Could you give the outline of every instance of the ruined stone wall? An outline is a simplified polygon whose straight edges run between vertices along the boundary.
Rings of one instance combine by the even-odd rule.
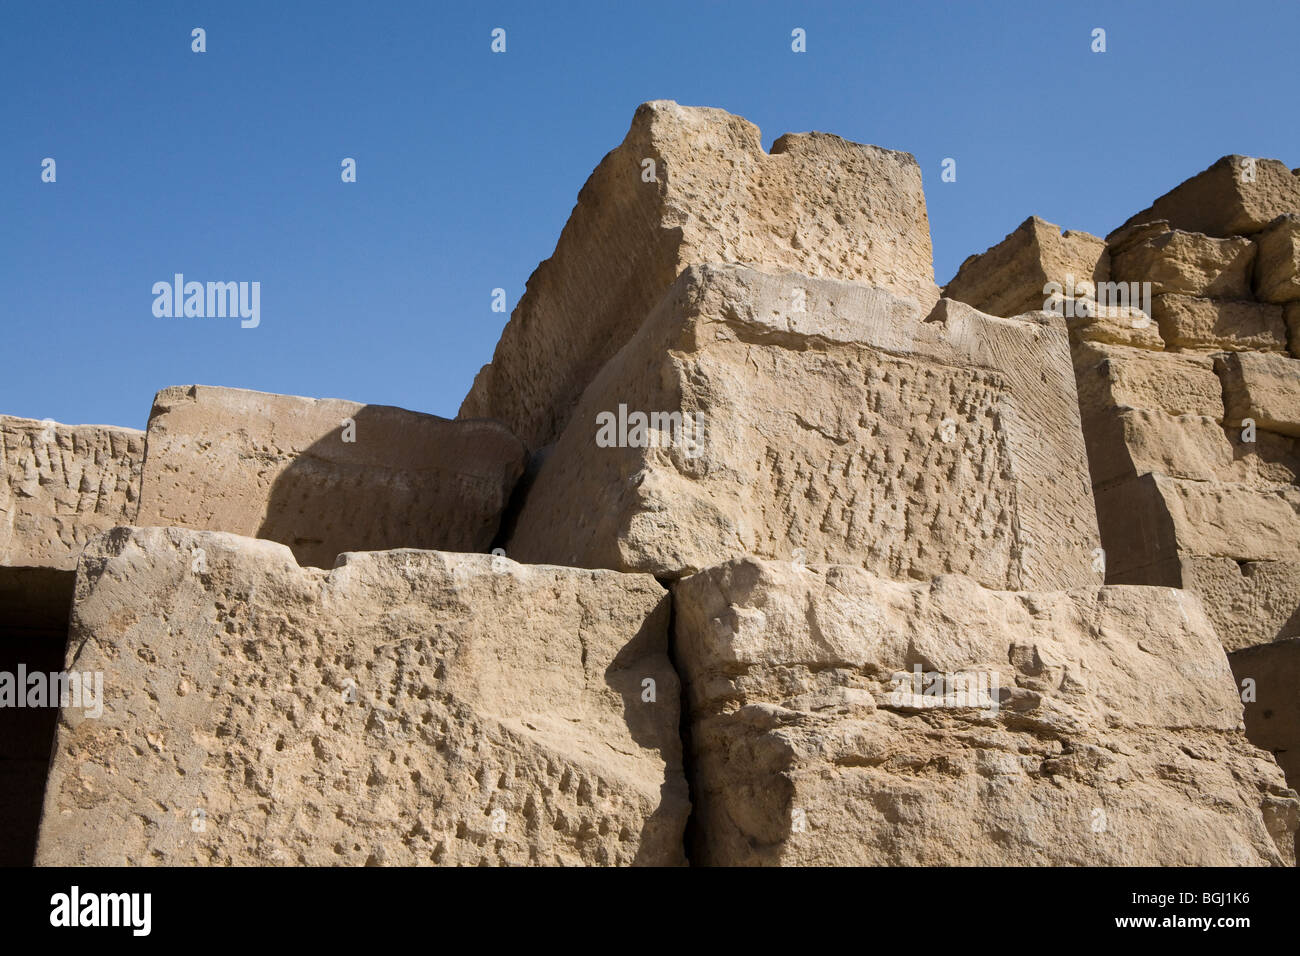
[[[226,531],[288,544],[300,562],[328,568],[340,552],[405,547],[484,552],[492,545],[509,495],[524,468],[525,448],[505,427],[494,421],[452,421],[393,407],[200,386],[168,388],[156,395],[150,417],[137,523]]]
[[[1296,177],[1262,160],[1255,190],[1239,188],[1225,159],[1104,240],[1030,218],[993,251],[968,259],[942,298],[934,285],[921,172],[910,156],[817,133],[784,135],[765,153],[754,125],[723,112],[658,101],[640,107],[626,139],[593,172],[551,258],[541,265],[454,422],[399,409],[193,385],[159,392],[146,433],[65,429],[35,441],[31,422],[5,423],[2,556],[76,581],[55,632],[65,670],[103,683],[50,709],[45,730],[19,729],[29,764],[50,758],[5,853],[50,865],[861,864],[1293,865],[1300,804],[1295,785],[1300,519],[1297,315]],[[1084,304],[1117,281],[1151,288],[1105,314]],[[1,591],[0,620],[18,618],[31,594]]]
[[[488,417],[503,420],[534,452],[554,441],[570,418],[573,405],[602,366],[626,343],[686,266],[718,261],[767,266],[813,276],[859,280],[931,306],[936,298],[928,220],[919,168],[912,156],[817,133],[789,134],[776,139],[770,153],[763,150],[757,126],[718,109],[685,107],[664,99],[641,105],[622,144],[605,157],[583,188],[552,256],[535,270],[491,360],[479,374],[461,409],[460,417]]]
[[[1001,288],[1002,302],[1031,303],[1051,281],[1064,286],[1066,272],[1086,273],[1092,265],[1096,281],[1123,284],[1132,294],[1130,308],[1109,316],[1068,301],[1078,397],[1109,583],[1163,585],[1197,593],[1231,659],[1247,700],[1246,721],[1252,738],[1292,769],[1300,740],[1294,705],[1300,690],[1294,678],[1300,637],[1300,343],[1296,324],[1300,300],[1300,176],[1275,161],[1230,155],[1176,188],[1072,261],[1050,254],[1050,243],[1033,246],[1015,234],[986,253],[969,259],[944,293],[988,305],[992,287]]]

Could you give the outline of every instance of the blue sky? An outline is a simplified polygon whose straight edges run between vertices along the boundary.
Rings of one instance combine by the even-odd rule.
[[[1295,78],[1300,3],[824,3],[614,2],[517,3],[8,2],[0,13],[0,271],[4,294],[0,414],[144,427],[154,391],[170,385],[200,383],[390,404],[452,417],[508,316],[491,311],[491,289],[503,286],[513,309],[533,268],[551,252],[583,182],[604,154],[622,140],[637,104],[656,97],[725,108],[758,124],[766,146],[786,131],[820,130],[916,155],[925,180],[939,282],[1031,215],[1103,235],[1161,193],[1226,153],[1276,157],[1300,167]],[[156,318],[151,287],[178,272],[192,279],[261,282],[261,325],[243,330],[237,320]],[[357,159],[357,183],[340,182],[341,158]],[[508,30],[505,55],[489,51],[494,27]],[[1107,30],[1107,53],[1089,51],[1094,27]],[[957,159],[957,182],[939,181],[943,158]],[[191,52],[193,27],[207,30],[207,53]],[[41,183],[43,158],[57,160],[57,183]],[[807,53],[790,52],[794,27],[807,31]]]

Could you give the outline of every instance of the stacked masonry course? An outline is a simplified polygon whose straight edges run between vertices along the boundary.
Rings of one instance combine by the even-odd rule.
[[[1297,176],[1267,160],[1246,189],[1230,156],[1103,240],[1033,219],[937,289],[920,170],[912,156],[817,133],[782,135],[767,153],[753,124],[724,112],[655,101],[638,108],[626,138],[592,173],[551,257],[539,267],[455,421],[393,408],[191,385],[159,391],[145,433],[0,418],[0,634],[7,663],[103,673],[102,713],[0,708],[3,861],[48,864],[1020,864],[1293,865],[1300,801],[1295,793],[1297,644],[1300,640],[1299,447]],[[1084,283],[1152,282],[1153,309],[1075,316],[1044,309],[1044,286],[1070,275]],[[1243,706],[1236,681],[1254,674],[1257,702]],[[955,677],[979,677],[979,695],[956,689]]]
[[[944,292],[992,312],[1013,301],[1020,307],[1042,298],[1046,280],[1064,283],[1066,274],[1093,276],[1099,282],[1150,283],[1150,315],[1084,316],[1071,321],[1074,369],[1109,584],[1164,585],[1197,594],[1227,651],[1238,679],[1255,681],[1257,699],[1246,704],[1246,727],[1252,740],[1275,754],[1293,786],[1300,785],[1300,460],[1300,178],[1278,161],[1229,155],[1174,189],[1102,240],[1074,232],[1073,256],[1059,253],[1063,238],[1055,226],[1032,219],[996,247],[967,260]]]

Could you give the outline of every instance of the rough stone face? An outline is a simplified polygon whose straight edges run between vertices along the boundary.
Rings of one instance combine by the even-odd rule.
[[[1091,415],[1085,435],[1094,486],[1150,473],[1201,481],[1236,483],[1261,487],[1300,484],[1300,440],[1257,430],[1255,443],[1242,442],[1238,427],[1225,427],[1211,417],[1192,415],[1172,416],[1158,410],[1138,408],[1112,409],[1109,415]]]
[[[1226,156],[1103,239],[1030,217],[995,247],[967,259],[939,298],[919,167],[912,156],[816,133],[782,135],[767,152],[754,125],[728,113],[657,100],[639,107],[625,139],[591,174],[551,257],[540,265],[454,422],[393,408],[191,385],[159,392],[147,432],[0,418],[0,676],[19,670],[100,675],[104,710],[0,707],[0,865],[683,865],[952,865],[1294,865],[1300,781],[1300,173],[1275,161]],[[503,542],[511,556],[461,553]],[[922,670],[950,684],[922,689]]]
[[[1215,557],[1183,555],[1180,562],[1182,586],[1198,594],[1226,649],[1230,652],[1257,645],[1263,637],[1273,642],[1300,637],[1300,561],[1239,561],[1231,557]],[[1294,784],[1300,782],[1288,769],[1288,779]],[[1247,726],[1251,733],[1248,707]],[[1268,746],[1256,740],[1258,746]]]
[[[1179,549],[1193,554],[1226,556],[1245,561],[1280,560],[1300,561],[1300,489],[1262,489],[1156,476],[1156,481],[1174,524]]]
[[[1094,487],[1154,472],[1175,477],[1202,479],[1212,476],[1225,480],[1233,480],[1233,447],[1219,422],[1207,416],[1193,415],[1172,415],[1154,409],[1106,407],[1089,415],[1085,436],[1090,471]]]
[[[1300,215],[1288,214],[1273,222],[1257,239],[1258,248],[1254,276],[1254,286],[1256,297],[1266,302],[1283,304],[1300,300]]]
[[[1199,594],[1225,646],[1232,650],[1279,639],[1291,633],[1300,617],[1300,440],[1286,433],[1291,384],[1300,385],[1289,358],[1282,354],[1244,351],[1211,355],[1166,354],[1079,342],[1073,349],[1081,412],[1108,583],[1182,587]],[[1246,441],[1240,420],[1250,413],[1257,419],[1254,441]]]
[[[585,185],[552,257],[535,270],[489,364],[479,373],[459,415],[501,419],[535,451],[559,435],[584,387],[629,339],[686,266],[714,261],[744,263],[818,276],[859,280],[930,305],[936,300],[928,219],[919,166],[911,155],[858,144],[820,133],[788,134],[776,140],[770,154],[763,150],[757,126],[718,109],[688,108],[663,99],[641,105],[622,144],[605,157]]]
[[[159,391],[150,418],[138,524],[220,530],[288,544],[301,563],[329,568],[339,552],[408,547],[481,552],[490,547],[511,491],[523,471],[526,453],[521,443],[496,421],[453,421],[392,407],[202,386],[182,386]]]
[[[674,578],[740,554],[846,562],[905,579],[957,571],[997,587],[1056,587],[1098,582],[1092,563],[1097,537],[1063,320],[1041,313],[1011,320],[992,317],[945,298],[928,318],[914,303],[857,283],[768,274],[736,265],[690,268],[634,337],[594,380],[529,490],[506,551],[518,560],[643,571]],[[653,447],[598,446],[600,416],[613,417],[620,408],[645,413],[681,413],[704,423],[697,444],[656,440]]]
[[[144,451],[144,433],[138,430],[103,426],[72,426],[0,415],[0,457],[5,471],[0,486],[0,566],[72,570],[85,543],[104,529],[133,520],[138,503],[141,465]]]
[[[1215,366],[1223,383],[1227,420],[1235,425],[1245,418],[1252,418],[1260,429],[1300,438],[1300,360],[1277,354],[1251,353],[1223,353],[1215,357]]]
[[[688,803],[680,765],[678,681],[666,655],[669,597],[650,577],[516,564],[500,557],[403,550],[342,555],[333,571],[299,567],[283,545],[218,533],[156,528],[118,528],[90,544],[78,570],[68,667],[103,674],[104,711],[98,719],[70,707],[60,717],[37,853],[40,865],[295,864],[680,864]],[[656,700],[643,701],[644,680],[655,681]]]
[[[1067,320],[1072,343],[1086,341],[1159,351],[1164,348],[1164,343],[1158,326],[1149,315],[1139,308],[1115,306],[1091,315],[1077,316]]]
[[[1281,306],[1255,302],[1215,300],[1174,294],[1156,296],[1153,301],[1153,313],[1164,343],[1172,349],[1207,350],[1246,350],[1285,351],[1287,347],[1287,331]]]
[[[1110,243],[1111,262],[1110,279],[1116,282],[1150,282],[1152,296],[1168,293],[1226,299],[1250,299],[1251,281],[1256,246],[1248,239],[1238,237],[1223,239],[1169,228],[1167,223],[1138,226],[1129,233],[1112,236]]]
[[[1300,489],[1253,487],[1249,485],[1190,480],[1152,473],[1094,489],[1102,541],[1106,554],[1108,583],[1144,583],[1193,588],[1196,580],[1205,578],[1205,570],[1188,572],[1187,562],[1193,558],[1228,559],[1240,566],[1255,562],[1300,562]],[[1252,644],[1276,639],[1277,633],[1262,616],[1246,618],[1233,630],[1255,634]],[[1300,601],[1281,617],[1288,620],[1300,605]],[[1279,593],[1281,599],[1291,592],[1288,584]]]
[[[1157,220],[1167,220],[1177,229],[1219,237],[1254,234],[1261,231],[1280,214],[1300,211],[1300,177],[1279,160],[1254,158],[1254,181],[1249,181],[1243,161],[1249,158],[1234,154],[1220,159],[1208,168],[1157,199],[1152,206],[1130,218],[1121,228]]]
[[[1109,257],[1104,240],[1084,232],[1066,231],[1035,216],[1028,219],[1002,241],[982,254],[968,257],[943,291],[944,296],[969,304],[987,314],[1009,317],[1044,309],[1047,298],[1044,288],[1051,281],[1065,287],[1070,276],[1076,282],[1098,283],[1109,279]]]
[[[1062,592],[1014,593],[984,590],[963,576],[944,576],[929,582],[890,582],[851,567],[803,567],[742,558],[674,585],[676,646],[689,715],[696,812],[692,862],[719,865],[1292,865],[1299,801],[1268,754],[1251,746],[1242,732],[1242,708],[1223,649],[1195,596],[1163,588],[1095,587]],[[912,670],[957,675],[985,691],[974,698],[928,696],[912,683]]]
[[[1224,415],[1222,389],[1210,357],[1190,354],[1168,354],[1091,342],[1076,344],[1073,351],[1078,394],[1085,421],[1096,412],[1128,407],[1158,409],[1174,416],[1188,415],[1207,416],[1220,422]]]

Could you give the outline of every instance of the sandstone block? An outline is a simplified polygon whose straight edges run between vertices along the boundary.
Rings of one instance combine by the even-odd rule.
[[[139,430],[101,426],[75,426],[0,415],[0,673],[18,675],[20,667],[30,672],[58,670],[63,658],[76,562],[83,546],[102,530],[134,519],[138,503],[145,434]],[[53,711],[12,706],[10,701],[0,706],[0,866],[28,866],[31,862],[53,728]]]
[[[1261,231],[1278,216],[1284,213],[1300,211],[1300,177],[1278,160],[1257,158],[1232,155],[1221,158],[1208,168],[1157,199],[1152,206],[1130,218],[1121,228],[1160,219],[1167,220],[1177,229],[1219,237],[1253,234]]]
[[[1173,416],[1194,415],[1221,421],[1224,415],[1222,387],[1214,371],[1214,362],[1210,357],[1190,354],[1169,354],[1092,342],[1082,342],[1074,346],[1073,355],[1080,406],[1085,422],[1100,413],[1111,414],[1111,410],[1125,407],[1157,409]]]
[[[453,421],[392,407],[202,386],[183,386],[159,391],[150,418],[138,524],[225,531],[288,544],[300,562],[328,568],[341,552],[409,547],[482,552],[490,547],[514,484],[522,473],[526,454],[522,444],[498,422]]]
[[[1261,489],[1250,485],[1188,480],[1154,473],[1095,489],[1101,540],[1106,556],[1107,583],[1143,583],[1182,588],[1180,559],[1187,555],[1228,558],[1238,562],[1267,561],[1300,561],[1300,490],[1283,487]]]
[[[1180,550],[1198,555],[1230,557],[1239,561],[1300,560],[1300,488],[1259,489],[1243,485],[1194,481],[1156,476],[1156,484],[1170,513]]]
[[[1009,317],[1044,309],[1048,298],[1045,287],[1050,282],[1063,287],[1084,281],[1094,284],[1108,279],[1109,259],[1104,240],[1084,232],[1072,231],[1061,232],[1060,227],[1036,217],[1030,217],[1002,241],[985,252],[966,259],[955,276],[943,290],[945,296],[968,304],[988,314]]]
[[[1167,489],[1160,484],[1160,475],[1148,473],[1094,488],[1101,542],[1104,553],[1105,581],[1109,584],[1137,584],[1178,588],[1182,587],[1178,531],[1166,500]]]
[[[405,550],[343,554],[332,571],[299,567],[284,545],[219,533],[167,528],[117,528],[90,544],[79,567],[68,668],[103,674],[103,715],[97,719],[73,707],[61,712],[37,849],[37,865],[680,864],[688,800],[680,763],[678,681],[667,657],[668,594],[650,577],[516,564],[500,557]]]
[[[1084,435],[1094,487],[1124,479],[1151,473],[1203,481],[1236,483],[1264,489],[1300,483],[1300,440],[1257,430],[1255,442],[1242,441],[1238,427],[1225,428],[1211,417],[1191,415],[1172,416],[1154,409],[1121,408],[1088,417]]]
[[[1230,480],[1233,476],[1234,450],[1221,425],[1210,417],[1195,415],[1171,415],[1159,410],[1126,407],[1109,409],[1106,413],[1088,417],[1089,426],[1084,432],[1090,471],[1094,487],[1118,480],[1153,473],[1197,480]]]
[[[1300,439],[1267,431],[1256,430],[1254,443],[1242,441],[1243,429],[1229,428],[1228,435],[1233,446],[1235,462],[1232,480],[1259,486],[1300,485]]]
[[[1223,353],[1215,357],[1215,366],[1223,383],[1227,420],[1234,425],[1246,418],[1254,419],[1257,428],[1300,438],[1300,360],[1283,355],[1259,353]]]
[[[1090,558],[1097,541],[1064,322],[1041,313],[1013,320],[992,317],[947,299],[928,317],[912,302],[860,284],[767,273],[730,265],[691,268],[586,391],[575,414],[529,490],[506,551],[517,560],[636,570],[674,578],[739,554],[841,561],[905,579],[956,570],[996,586],[1065,586],[1097,581]],[[652,436],[602,447],[600,424],[626,410],[701,422],[695,445]]]
[[[1113,236],[1111,242],[1111,282],[1150,283],[1152,296],[1169,293],[1201,297],[1229,299],[1250,299],[1251,281],[1256,246],[1247,238],[1220,239],[1197,233],[1168,228],[1165,223],[1160,232],[1141,225],[1134,232]]]
[[[1298,801],[1269,754],[1252,747],[1242,732],[1242,709],[1222,647],[1195,596],[1164,588],[1094,587],[1061,592],[1013,593],[985,590],[963,576],[944,576],[928,582],[890,582],[853,567],[813,567],[740,559],[675,584],[675,644],[689,713],[696,822],[692,862],[720,865],[1292,865]]]
[[[1197,593],[1223,644],[1229,652],[1274,641],[1300,637],[1300,562],[1270,561],[1238,561],[1231,558],[1186,555],[1181,558],[1182,586]]]
[[[1139,308],[1127,307],[1111,307],[1093,314],[1078,316],[1067,320],[1072,343],[1086,341],[1159,351],[1165,347],[1159,328],[1150,315]]]
[[[919,167],[911,155],[853,143],[822,133],[786,134],[765,153],[755,125],[718,109],[688,108],[663,99],[639,106],[624,142],[604,158],[585,185],[552,256],[533,273],[489,364],[480,372],[460,411],[461,416],[502,419],[534,451],[552,442],[564,427],[580,394],[599,370],[630,338],[686,266],[708,262],[733,262],[869,283],[929,305],[936,299],[928,218]]]
[[[87,541],[103,530],[134,519],[140,491],[140,476],[145,434],[139,430],[101,426],[72,426],[0,415],[0,457],[4,471],[0,487],[0,566],[42,568],[71,571]]]
[[[1281,306],[1255,302],[1208,299],[1174,294],[1166,294],[1154,297],[1153,310],[1162,340],[1171,348],[1180,349],[1285,351],[1287,346],[1287,331]]]
[[[1300,301],[1300,215],[1292,213],[1275,220],[1257,239],[1258,250],[1254,274],[1254,286],[1256,297],[1263,301],[1278,304]]]

